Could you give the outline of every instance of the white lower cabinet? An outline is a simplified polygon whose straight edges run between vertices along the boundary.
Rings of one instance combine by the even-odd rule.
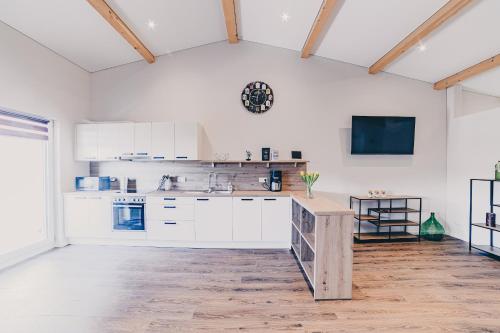
[[[197,241],[231,241],[232,239],[233,218],[232,210],[233,206],[231,197],[199,197],[195,199],[195,233]]]
[[[262,200],[262,241],[283,242],[290,242],[291,234],[291,199],[288,197],[264,197]]]
[[[152,197],[147,199],[146,206],[146,218],[147,238],[151,240],[184,241],[195,241],[194,216],[194,198],[190,197]]]
[[[65,228],[67,237],[80,238],[105,238],[111,235],[112,225],[112,207],[111,198],[98,196],[84,195],[76,196],[64,196],[64,214]]]
[[[235,197],[233,200],[233,241],[260,241],[262,237],[261,210],[261,198],[253,197]]]
[[[195,236],[194,221],[164,220],[148,220],[147,229],[148,239],[153,240],[160,240],[183,241],[195,241]]]

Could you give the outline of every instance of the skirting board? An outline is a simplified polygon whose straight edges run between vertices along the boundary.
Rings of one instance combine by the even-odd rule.
[[[53,241],[44,241],[39,243],[20,250],[5,254],[0,256],[0,270],[2,270],[15,265],[35,256],[41,254],[50,250],[55,247]]]
[[[142,240],[105,239],[81,238],[68,238],[69,244],[106,245],[138,246],[164,247],[193,248],[207,248],[238,249],[290,249],[292,245],[288,242],[213,242],[191,241],[164,241]]]

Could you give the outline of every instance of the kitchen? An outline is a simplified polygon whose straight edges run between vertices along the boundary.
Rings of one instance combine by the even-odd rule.
[[[0,332],[27,333],[135,333],[248,331],[253,332],[498,332],[499,276],[496,183],[500,178],[500,163],[496,155],[499,115],[496,44],[490,33],[497,30],[500,2],[492,0],[407,1],[355,0],[164,0],[0,1],[0,207]]]

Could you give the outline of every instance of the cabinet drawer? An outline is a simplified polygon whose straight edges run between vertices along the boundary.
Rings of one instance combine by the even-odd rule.
[[[174,202],[167,202],[160,204],[146,204],[146,215],[148,219],[159,220],[171,220],[190,221],[194,220],[194,206],[190,205],[179,205]]]
[[[151,240],[162,240],[185,241],[191,241],[195,239],[194,222],[185,221],[167,220],[147,220],[147,238]]]
[[[164,205],[162,204],[169,205],[169,204],[176,205],[194,205],[194,197],[173,197],[166,196],[162,197],[147,197],[147,203],[155,205],[155,204],[160,205]]]

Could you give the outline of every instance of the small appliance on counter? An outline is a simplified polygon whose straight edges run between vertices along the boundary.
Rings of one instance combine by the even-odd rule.
[[[282,190],[282,171],[280,170],[271,170],[270,173],[269,190],[274,192],[278,192]]]
[[[271,153],[271,149],[269,148],[262,148],[262,157],[261,155],[262,161],[269,161],[270,159]]]
[[[75,177],[75,187],[76,191],[107,191],[111,189],[111,181],[110,177]]]

